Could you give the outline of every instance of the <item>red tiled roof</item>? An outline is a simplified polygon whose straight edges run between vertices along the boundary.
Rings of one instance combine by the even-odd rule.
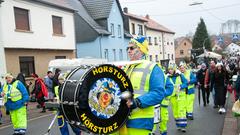
[[[144,17],[135,15],[130,13],[125,13],[124,11],[124,15],[128,16],[128,17],[132,18],[146,22],[149,21]]]
[[[145,18],[148,20],[147,24],[147,28],[151,29],[165,32],[175,34],[175,32],[174,32],[160,24],[153,20],[149,18],[150,19]]]

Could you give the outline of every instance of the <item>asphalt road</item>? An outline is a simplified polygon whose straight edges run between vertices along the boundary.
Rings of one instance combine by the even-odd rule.
[[[197,95],[196,97],[194,113],[194,120],[192,121],[188,121],[187,133],[183,133],[179,131],[177,131],[173,117],[172,118],[171,107],[170,110],[170,121],[168,127],[169,128],[168,133],[170,135],[221,135],[223,127],[224,119],[224,115],[221,115],[217,113],[218,109],[213,109],[211,102],[213,100],[210,100],[210,105],[203,107],[203,105],[198,106]],[[54,116],[53,114],[47,114],[38,118],[34,118],[28,121],[28,124],[27,135],[44,135],[46,132],[51,121]],[[10,124],[9,126],[5,126],[0,128],[0,135],[12,135],[13,133],[12,127]],[[51,135],[60,135],[60,133],[58,129],[56,121],[55,120],[55,124],[54,124],[52,129],[51,130]]]

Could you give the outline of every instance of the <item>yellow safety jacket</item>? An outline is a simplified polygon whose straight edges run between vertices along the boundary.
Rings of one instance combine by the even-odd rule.
[[[150,87],[149,84],[150,80],[150,76],[154,67],[156,64],[153,63],[149,61],[143,60],[141,63],[135,64],[130,65],[125,68],[125,71],[129,77],[133,87],[134,91],[134,98],[136,98],[146,93],[148,93]],[[130,119],[145,118],[153,118],[154,116],[154,106],[149,106],[151,107],[143,108],[138,108],[134,110],[133,111],[130,117]]]
[[[59,86],[55,86],[54,88],[54,92],[56,96],[58,102],[59,100]]]
[[[182,76],[178,76],[176,78],[176,82],[172,84],[174,84],[174,88],[173,92],[171,96],[176,96],[177,93],[178,95],[180,91],[179,90],[180,85],[182,84],[181,77]],[[172,78],[169,79],[173,82]]]
[[[166,97],[162,100],[161,105],[163,107],[168,107],[169,103],[169,99],[171,96],[171,95]],[[167,77],[164,73],[165,80],[165,84],[166,86]],[[170,80],[172,84],[174,84],[172,80],[173,79],[168,79]]]
[[[11,101],[15,102],[22,99],[22,92],[21,94],[20,90],[17,89],[17,86],[19,81],[16,80],[12,85],[10,84],[6,84],[6,82],[3,87],[4,97],[4,103],[8,102],[6,101],[10,99]],[[10,89],[8,89],[8,86],[10,85]]]
[[[184,73],[184,77],[189,81],[190,81],[190,77],[191,73],[190,70],[186,70]],[[194,88],[194,84],[189,84],[188,87],[188,89]]]

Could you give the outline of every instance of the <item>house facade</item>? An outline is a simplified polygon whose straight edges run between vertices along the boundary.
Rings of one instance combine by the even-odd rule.
[[[78,13],[75,16],[76,35],[77,47],[77,57],[80,58],[88,57],[108,59],[106,60],[111,61],[116,61],[127,60],[127,53],[126,49],[127,45],[126,43],[131,38],[127,36],[124,29],[123,20],[123,14],[121,10],[120,4],[118,0],[100,1],[96,1],[82,0],[80,1],[76,0],[72,0],[72,6],[77,6]]]
[[[176,61],[177,65],[180,61],[187,61],[185,60],[189,61],[191,57],[192,42],[189,38],[183,37],[179,37],[181,38],[177,38],[175,41],[175,51]]]
[[[1,3],[0,10],[0,39],[1,55],[1,60],[5,65],[5,71],[3,70],[2,74],[8,72],[16,75],[21,72],[28,76],[32,73],[36,73],[43,77],[46,73],[48,69],[48,64],[50,60],[60,58],[75,58],[75,47],[74,24],[74,9],[70,6],[67,5],[66,0],[62,0],[57,3],[53,1],[43,0],[30,1],[26,0],[8,0]]]
[[[124,8],[124,13],[125,17],[124,22],[125,20],[125,27],[133,37],[136,37],[140,35],[145,36],[147,37],[149,44],[149,56],[148,56],[150,61],[160,62],[162,60],[169,60],[169,63],[175,63],[174,43],[174,32],[163,26],[152,19],[147,14],[145,17],[136,15],[129,13],[127,8]]]

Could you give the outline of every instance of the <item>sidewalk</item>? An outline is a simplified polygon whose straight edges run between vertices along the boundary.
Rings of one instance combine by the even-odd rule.
[[[40,107],[39,109],[35,106],[37,106],[37,102],[29,102],[28,107],[27,111],[28,110],[27,116],[28,114],[28,120],[30,119],[40,117],[38,116],[48,115],[52,113],[52,111],[48,111],[45,113],[40,113],[42,109]],[[4,107],[2,107],[1,110],[3,114],[2,123],[2,125],[0,125],[0,128],[8,125],[11,124],[9,115],[6,115],[6,112]]]
[[[239,123],[240,125],[240,120],[237,120],[240,118],[235,118],[233,115],[232,111],[232,107],[234,103],[233,98],[233,94],[232,94],[228,96],[227,101],[227,106],[226,104],[227,112],[225,118],[224,125],[222,133],[222,135],[238,135],[239,133],[240,127]]]

